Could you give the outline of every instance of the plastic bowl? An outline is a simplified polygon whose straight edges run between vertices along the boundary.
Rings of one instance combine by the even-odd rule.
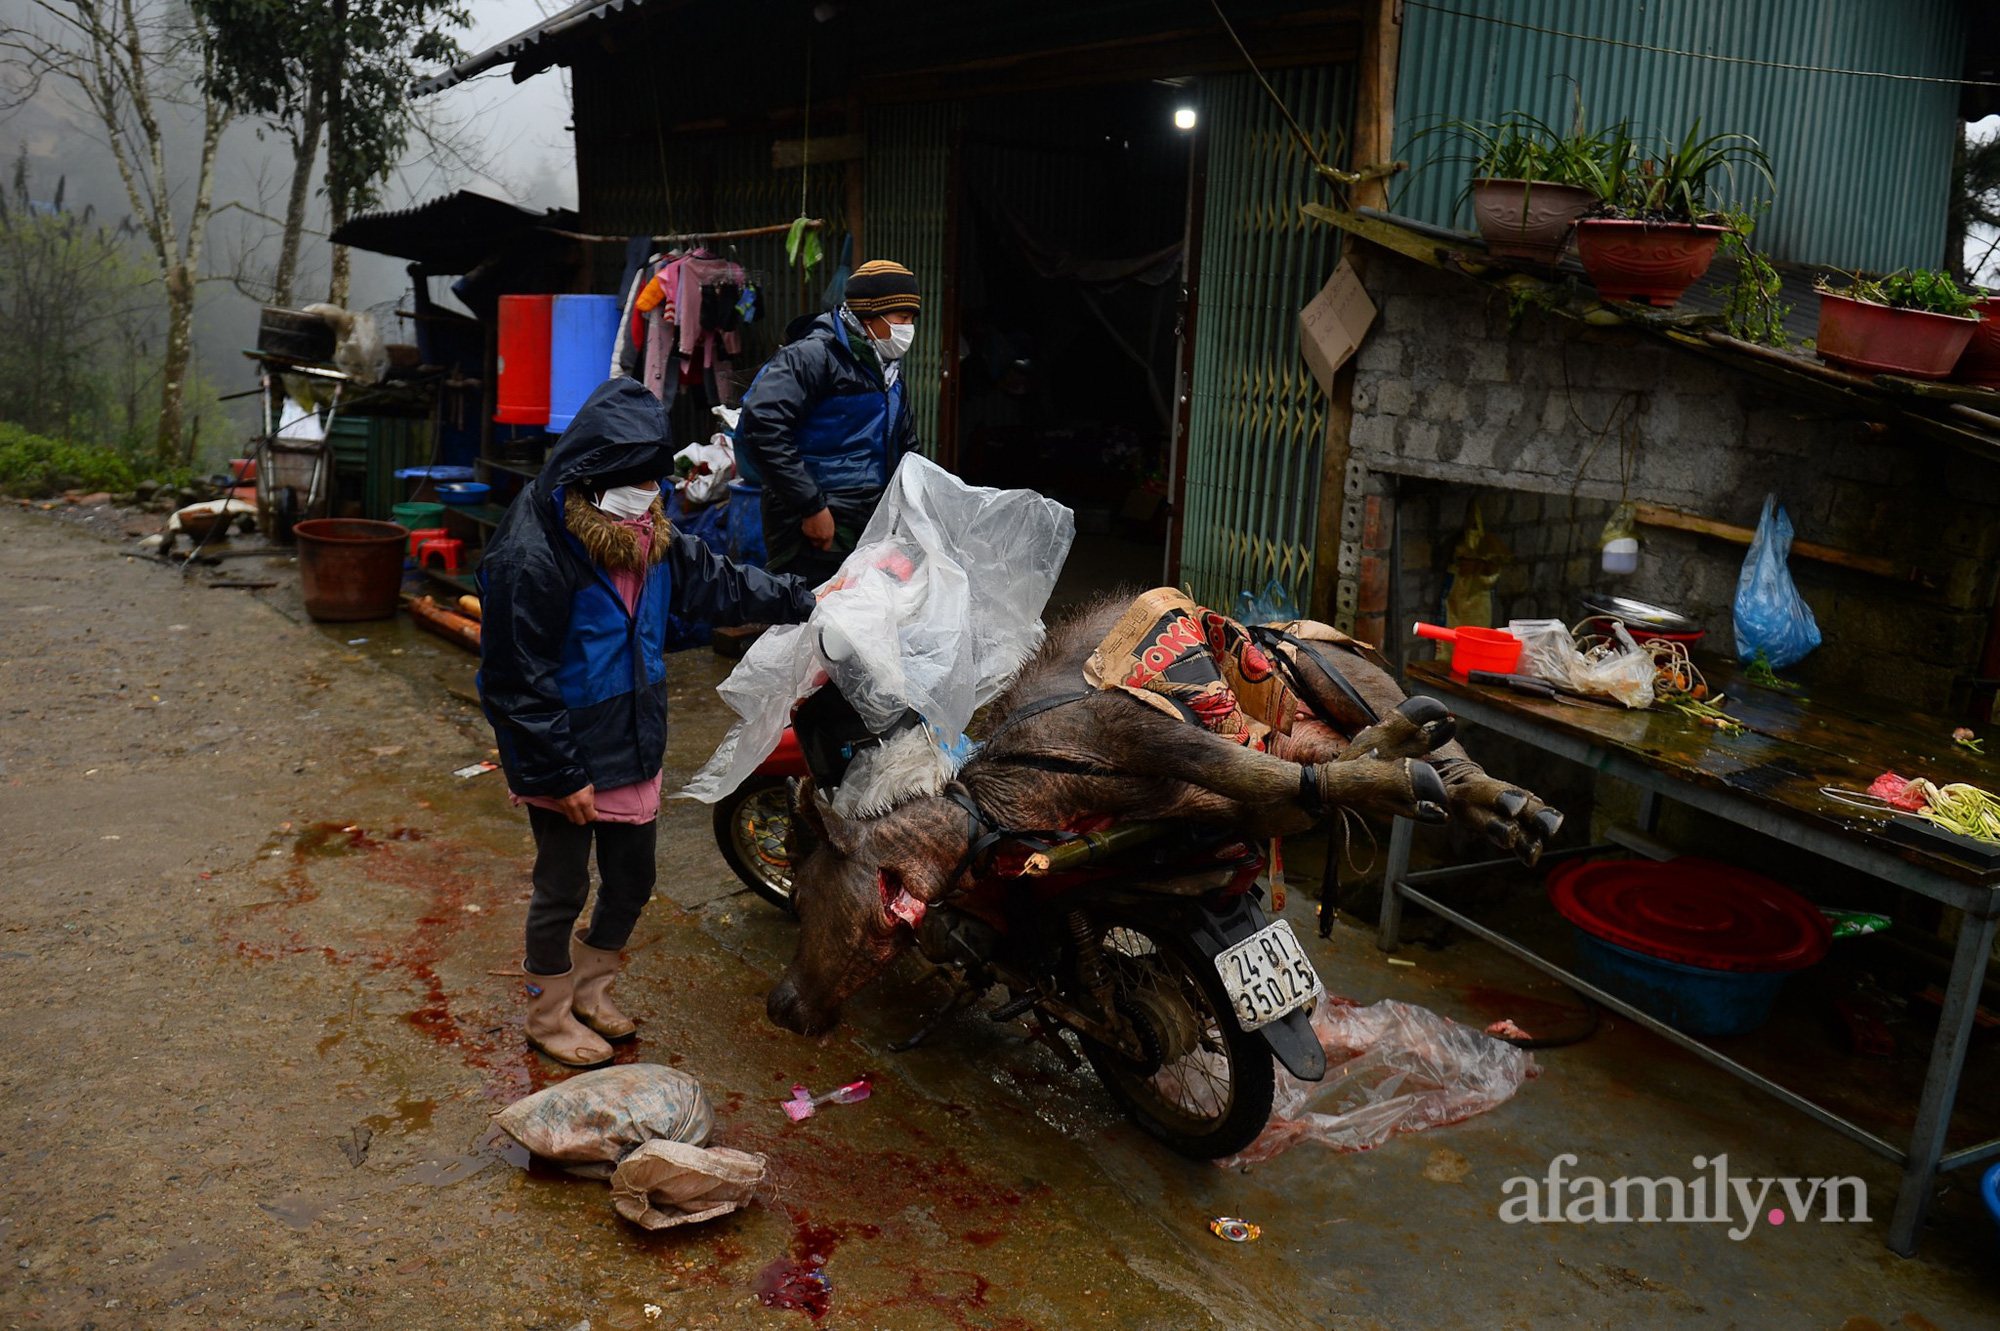
[[[1464,679],[1473,670],[1513,673],[1518,665],[1523,648],[1522,641],[1507,631],[1460,626],[1456,631],[1451,662],[1451,672]]]
[[[478,504],[484,500],[490,489],[487,484],[478,482],[456,482],[436,486],[438,498],[447,504],[458,505],[467,505]]]

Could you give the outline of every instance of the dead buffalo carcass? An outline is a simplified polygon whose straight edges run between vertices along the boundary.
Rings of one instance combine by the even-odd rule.
[[[999,980],[1013,993],[1007,1007],[1074,1030],[1102,1079],[1140,1125],[1189,1155],[1218,1156],[1242,1148],[1269,1117],[1273,1051],[1298,1075],[1317,1078],[1325,1064],[1306,1020],[1318,983],[1286,924],[1267,925],[1249,886],[1259,862],[1246,842],[1304,832],[1335,810],[1462,824],[1532,864],[1562,819],[1528,791],[1490,777],[1452,740],[1456,724],[1440,702],[1406,698],[1387,672],[1330,627],[1305,622],[1247,631],[1166,591],[1103,601],[1060,624],[991,709],[984,747],[952,777],[924,759],[929,745],[920,729],[890,740],[872,764],[863,811],[844,817],[806,782],[794,822],[794,903],[801,924],[796,956],[766,1002],[773,1023],[809,1036],[836,1025],[842,1005],[914,942],[933,960],[963,968],[978,989]],[[1022,833],[1043,835],[1141,820],[1153,836],[1096,871],[1031,881],[995,870],[992,860]]]

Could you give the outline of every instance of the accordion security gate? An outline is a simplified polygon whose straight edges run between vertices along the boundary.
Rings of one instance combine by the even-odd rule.
[[[1207,82],[1202,112],[1210,142],[1195,334],[1181,558],[1183,580],[1200,602],[1228,610],[1239,590],[1260,590],[1275,576],[1303,606],[1311,593],[1324,438],[1327,427],[1326,400],[1299,353],[1298,313],[1326,282],[1340,256],[1335,232],[1303,216],[1300,204],[1322,196],[1312,164],[1254,78],[1244,75]],[[1270,79],[1325,161],[1339,161],[1351,112],[1353,78],[1348,65],[1275,71]]]

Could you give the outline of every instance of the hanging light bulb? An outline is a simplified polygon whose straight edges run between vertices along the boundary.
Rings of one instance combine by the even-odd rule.
[[[1198,117],[1194,107],[1184,106],[1177,109],[1174,114],[1174,126],[1181,131],[1192,131],[1196,126]]]

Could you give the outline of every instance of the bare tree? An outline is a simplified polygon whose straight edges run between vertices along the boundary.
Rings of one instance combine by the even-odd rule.
[[[193,350],[193,319],[205,237],[213,206],[213,180],[218,145],[230,113],[214,91],[214,49],[205,20],[179,5],[148,5],[142,12],[139,0],[31,0],[44,19],[43,31],[8,30],[0,34],[0,52],[10,72],[8,98],[16,105],[52,81],[77,92],[98,122],[160,276],[167,318],[155,451],[163,461],[178,462],[183,458],[184,410]],[[175,154],[169,145],[170,117],[184,114],[194,122],[200,138],[190,190],[176,194]]]

